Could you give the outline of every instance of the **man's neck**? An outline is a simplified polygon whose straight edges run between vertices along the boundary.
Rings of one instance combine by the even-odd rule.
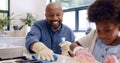
[[[61,28],[61,24],[57,29],[52,28],[53,31],[56,32]]]

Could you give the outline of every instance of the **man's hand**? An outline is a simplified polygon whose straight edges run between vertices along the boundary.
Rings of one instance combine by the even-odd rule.
[[[53,57],[53,51],[51,50],[42,43],[41,42],[37,42],[33,44],[32,50],[37,54],[39,60],[40,59],[50,61],[50,60],[54,60]]]

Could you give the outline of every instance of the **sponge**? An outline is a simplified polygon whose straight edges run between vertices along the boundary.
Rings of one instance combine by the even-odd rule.
[[[50,63],[55,61],[59,58],[58,57],[57,55],[53,55],[54,60],[48,61],[36,58],[38,57],[34,55],[35,56],[32,56],[33,59],[42,63]]]

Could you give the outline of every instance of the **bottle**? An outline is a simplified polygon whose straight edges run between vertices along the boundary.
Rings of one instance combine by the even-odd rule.
[[[63,37],[61,38],[62,42],[58,45],[61,47],[61,50],[62,48],[66,43],[65,44],[66,40],[65,42],[65,37]],[[69,50],[70,49],[66,50],[62,50],[62,54],[64,56],[69,56],[68,52]]]

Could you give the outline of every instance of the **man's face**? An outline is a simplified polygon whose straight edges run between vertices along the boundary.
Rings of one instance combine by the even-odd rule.
[[[46,14],[46,18],[49,24],[50,24],[53,29],[55,29],[59,28],[60,24],[61,25],[63,17],[63,13],[61,9],[62,8],[56,7],[52,7],[54,8],[51,8],[47,10],[45,16]]]
[[[96,22],[96,27],[98,35],[102,40],[105,44],[109,45],[109,44],[113,43],[118,36],[119,30],[119,25],[116,25],[112,23],[102,23],[98,22],[97,24]]]

